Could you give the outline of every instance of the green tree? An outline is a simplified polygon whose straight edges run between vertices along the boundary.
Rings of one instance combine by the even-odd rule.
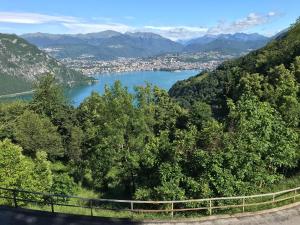
[[[35,156],[37,151],[43,151],[47,152],[50,158],[54,159],[55,157],[59,157],[63,156],[64,152],[60,136],[57,132],[57,128],[53,125],[49,119],[45,117],[44,118],[33,112],[27,110],[19,117],[17,119],[15,126],[15,137],[18,143],[24,148],[24,152],[29,155]]]
[[[48,192],[52,184],[52,174],[50,168],[50,164],[46,158],[46,153],[42,152],[37,153],[36,159],[34,160],[23,155],[22,152],[22,148],[18,146],[13,144],[7,139],[0,142],[0,187],[15,189],[20,189],[39,192]]]
[[[14,138],[14,125],[16,120],[19,116],[23,114],[24,111],[28,108],[28,104],[26,102],[18,101],[14,101],[12,102],[4,103],[0,103],[0,141],[2,138],[2,140],[6,138],[13,140]]]
[[[190,119],[192,123],[193,124],[197,126],[199,130],[201,130],[205,122],[206,122],[212,119],[212,111],[210,105],[207,104],[203,102],[195,102],[192,106],[190,112]]]
[[[271,70],[270,72],[272,75],[272,81],[275,87],[274,90],[275,96],[271,96],[275,101],[276,106],[278,110],[281,114],[286,123],[290,126],[296,127],[299,123],[300,109],[300,105],[298,99],[299,86],[296,80],[294,75],[296,71],[286,69],[284,65],[280,65]]]

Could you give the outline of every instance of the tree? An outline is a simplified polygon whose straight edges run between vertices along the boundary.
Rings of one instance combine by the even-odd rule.
[[[69,143],[67,149],[67,155],[70,160],[75,163],[80,161],[80,157],[82,156],[82,144],[84,135],[82,130],[78,127],[75,126],[71,128],[71,134]]]
[[[63,88],[52,74],[47,74],[39,79],[36,85],[34,94],[33,99],[30,103],[30,108],[35,112],[40,115],[48,117],[53,124],[57,127],[57,130],[61,136],[63,146],[67,149],[69,144],[72,140],[72,132],[73,126],[78,126],[76,118],[75,111],[73,107],[65,96]]]
[[[50,74],[47,74],[39,79],[36,85],[34,95],[31,104],[32,109],[38,113],[47,115],[51,120],[55,120],[57,115],[67,105],[67,101],[65,97],[64,98],[63,90],[58,84],[54,76]]]
[[[24,148],[24,152],[30,156],[34,157],[38,151],[43,151],[47,152],[50,158],[53,159],[56,157],[60,157],[64,155],[64,150],[62,146],[62,142],[60,137],[58,133],[57,134],[57,129],[51,122],[48,118],[39,116],[39,115],[31,111],[27,110],[17,119],[15,126],[15,137],[18,143]]]
[[[26,102],[18,101],[12,101],[14,102],[4,103],[0,103],[0,140],[4,140],[6,138],[13,140],[14,138],[14,125],[16,120],[19,116],[23,114],[24,111],[28,108],[28,104]]]
[[[72,177],[71,177],[66,173],[59,173],[53,175],[53,183],[51,187],[51,193],[60,195],[73,196],[76,190],[76,185]],[[65,202],[68,200],[62,197],[60,197],[56,199],[58,203],[59,202]]]
[[[275,182],[280,176],[279,169],[296,167],[298,159],[297,151],[298,147],[298,134],[292,129],[287,127],[285,122],[277,111],[267,102],[261,102],[254,96],[243,96],[235,105],[229,101],[230,110],[229,120],[234,128],[234,133],[229,133],[225,141],[225,150],[230,156],[227,162],[235,162],[230,167],[237,178],[251,183],[247,184],[248,187],[258,187]]]
[[[31,171],[26,168],[26,165],[30,163],[29,162],[24,155],[22,155],[22,148],[13,144],[7,139],[3,141],[0,141],[0,185],[1,187],[12,188],[20,188],[26,181],[26,177],[29,176],[30,172]],[[27,176],[23,176],[24,174],[25,173],[29,174]]]
[[[192,106],[190,112],[191,115],[190,116],[192,124],[196,125],[197,126],[199,130],[201,130],[205,122],[206,122],[212,119],[212,111],[210,105],[207,104],[203,102],[195,102]]]
[[[294,75],[296,71],[286,69],[284,65],[280,65],[271,70],[270,72],[272,75],[272,79],[274,83],[275,88],[274,89],[275,96],[271,96],[275,101],[276,106],[278,110],[281,114],[286,123],[290,126],[295,127],[297,126],[299,122],[300,110],[300,106],[297,95],[298,97],[299,88],[296,80]]]
[[[13,144],[7,139],[0,142],[0,187],[40,192],[48,192],[52,184],[52,174],[50,168],[50,164],[46,158],[46,153],[42,152],[37,153],[36,159],[34,160],[23,155],[22,152],[22,148],[18,146]]]

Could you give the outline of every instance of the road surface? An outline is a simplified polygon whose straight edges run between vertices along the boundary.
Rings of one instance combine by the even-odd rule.
[[[90,217],[88,216],[79,216],[45,212],[34,211],[23,209],[17,209],[4,207],[0,207],[0,225],[122,225],[182,225],[186,224],[195,225],[300,225],[300,203],[291,206],[268,210],[261,212],[240,214],[233,216],[213,216],[200,219],[189,220],[157,221],[143,221],[137,222],[128,220]]]

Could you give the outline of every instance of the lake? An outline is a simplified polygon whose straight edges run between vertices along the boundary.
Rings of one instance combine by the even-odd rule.
[[[67,94],[71,100],[74,105],[78,105],[87,97],[94,91],[98,92],[102,94],[104,91],[105,84],[110,86],[113,85],[115,81],[120,80],[123,86],[126,86],[131,94],[134,90],[134,87],[144,85],[148,82],[161,88],[167,90],[169,90],[173,84],[175,84],[177,81],[186,79],[191,76],[195,75],[199,73],[199,71],[193,70],[185,70],[181,71],[150,71],[128,72],[121,73],[101,74],[93,76],[98,79],[98,82],[92,85],[86,86],[76,87],[69,90]]]
[[[115,82],[115,81],[120,80],[123,86],[127,87],[129,92],[132,93],[134,92],[134,87],[137,86],[146,85],[147,82],[157,86],[168,91],[177,81],[186,79],[199,73],[201,71],[191,70],[185,70],[181,71],[150,71],[128,72],[118,73],[102,74],[98,74],[93,76],[99,81],[91,85],[88,85],[76,87],[70,89],[66,91],[66,94],[71,101],[73,105],[78,106],[84,99],[90,95],[93,91],[102,94],[106,85],[112,86]],[[16,99],[30,100],[32,97],[31,93],[27,95],[25,95],[4,99],[0,99],[0,101],[10,101]]]

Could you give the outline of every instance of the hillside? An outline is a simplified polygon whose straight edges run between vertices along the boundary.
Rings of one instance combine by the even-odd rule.
[[[33,34],[26,34],[21,36],[31,43],[41,48],[51,48],[56,50],[52,54],[57,58],[64,58],[68,57],[73,58],[79,57],[83,55],[90,55],[98,59],[113,59],[117,57],[147,57],[165,53],[181,52],[182,46],[180,44],[152,33],[143,33],[139,32],[135,33],[126,33],[124,34],[113,31],[102,31],[104,32],[86,34],[70,35],[60,35],[39,33]]]
[[[46,73],[50,73],[54,74],[58,81],[63,84],[68,85],[88,79],[80,73],[67,68],[63,65],[33,45],[15,35],[4,34],[0,34],[0,81],[1,79],[0,88],[0,95],[4,95],[9,94],[27,91],[31,90],[34,82],[41,76]]]
[[[184,104],[188,106],[189,105],[196,101],[204,101],[210,103],[216,108],[221,108],[226,111],[224,101],[226,98],[237,99],[241,96],[240,81],[247,78],[248,80],[247,74],[258,74],[260,78],[265,80],[258,85],[274,85],[274,72],[275,67],[283,64],[286,69],[296,70],[290,67],[298,67],[296,57],[300,55],[300,24],[296,23],[287,31],[279,35],[266,46],[258,50],[254,51],[243,57],[223,63],[215,70],[211,72],[203,72],[186,80],[177,82],[170,90],[169,94],[173,97],[180,100]],[[299,82],[299,71],[295,75],[298,82]],[[294,66],[290,64],[294,62]]]

